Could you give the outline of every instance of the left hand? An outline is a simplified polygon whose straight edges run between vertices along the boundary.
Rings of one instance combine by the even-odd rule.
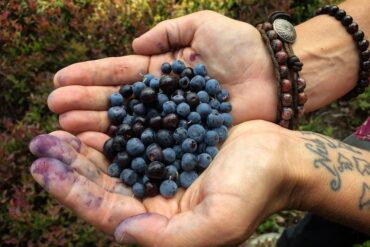
[[[31,151],[40,158],[32,164],[31,171],[36,181],[65,206],[73,210],[86,221],[109,234],[114,234],[118,242],[135,242],[143,246],[215,246],[241,243],[246,240],[265,217],[277,211],[290,206],[290,196],[295,184],[290,163],[295,161],[296,137],[295,132],[283,129],[273,124],[261,121],[254,121],[238,125],[232,129],[229,137],[208,169],[185,191],[181,189],[173,198],[169,199],[158,196],[141,201],[134,198],[130,190],[118,179],[112,178],[105,174],[108,164],[101,152],[105,136],[98,139],[97,150],[80,143],[79,139],[66,132],[60,131],[36,137],[30,144]]]

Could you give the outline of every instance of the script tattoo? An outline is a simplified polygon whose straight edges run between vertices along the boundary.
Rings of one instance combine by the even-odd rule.
[[[363,159],[356,157],[354,157],[355,163],[356,163],[356,167],[359,173],[360,171],[361,175],[366,176],[370,175],[370,162],[367,161]]]
[[[359,204],[359,208],[362,209],[366,207],[369,209],[370,209],[370,187],[367,183],[363,183],[362,188],[362,192],[360,198]]]

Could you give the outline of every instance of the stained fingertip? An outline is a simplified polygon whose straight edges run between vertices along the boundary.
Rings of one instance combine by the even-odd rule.
[[[51,134],[48,135],[52,135],[57,137],[62,140],[66,142],[70,145],[78,152],[80,152],[82,147],[82,143],[80,139],[77,137],[67,132],[59,130],[49,133]]]

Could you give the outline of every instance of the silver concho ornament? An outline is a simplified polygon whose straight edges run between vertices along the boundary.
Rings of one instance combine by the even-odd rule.
[[[293,25],[288,21],[284,19],[276,19],[273,23],[273,28],[281,39],[286,42],[290,43],[294,43],[294,42],[296,38],[296,32]]]

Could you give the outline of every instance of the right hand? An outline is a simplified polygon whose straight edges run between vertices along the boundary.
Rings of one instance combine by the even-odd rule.
[[[110,58],[73,64],[59,71],[55,76],[54,83],[57,89],[51,93],[48,99],[48,104],[51,110],[60,114],[60,124],[63,129],[76,134],[88,131],[106,132],[109,126],[109,122],[106,111],[108,107],[108,96],[118,90],[117,86],[123,84],[130,84],[142,78],[140,73],[150,73],[160,76],[160,67],[163,62],[170,62],[175,58],[183,60],[187,65],[192,66],[198,63],[204,63],[210,75],[220,81],[223,87],[229,90],[233,107],[232,112],[235,124],[254,119],[275,120],[277,103],[275,82],[271,60],[258,30],[249,24],[234,20],[210,11],[202,11],[190,15],[162,22],[149,31],[133,41],[133,49],[137,55]],[[88,144],[94,146],[94,136],[89,132],[79,136]]]

